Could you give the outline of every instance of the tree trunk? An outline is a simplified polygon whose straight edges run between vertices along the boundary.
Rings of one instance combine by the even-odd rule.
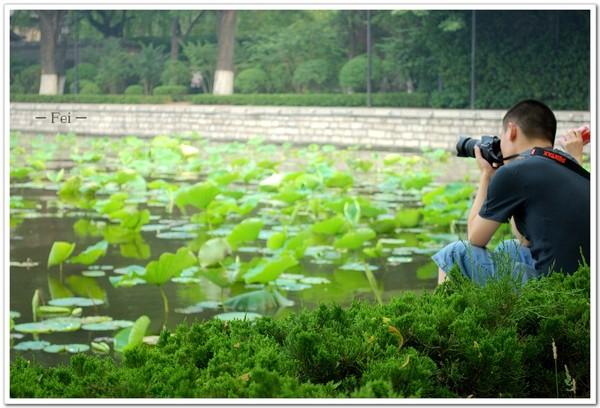
[[[174,61],[178,60],[180,48],[180,42],[181,32],[179,18],[180,17],[174,16],[171,23],[171,43],[170,58]]]
[[[57,43],[62,21],[66,11],[58,10],[46,10],[42,11],[38,11],[40,28],[40,53],[41,75],[39,94],[56,95],[59,89],[59,82],[56,58]]]
[[[234,76],[234,55],[236,10],[228,11],[221,11],[218,32],[218,54],[217,65],[215,73],[213,89],[213,94],[224,95],[228,95],[233,94]]]

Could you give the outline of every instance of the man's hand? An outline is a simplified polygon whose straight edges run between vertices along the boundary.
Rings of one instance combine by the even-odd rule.
[[[495,162],[494,165],[496,166],[493,166],[486,160],[482,157],[481,152],[479,146],[475,146],[474,149],[476,160],[482,176],[489,178],[493,175],[495,171],[499,166]]]
[[[565,136],[558,138],[557,142],[572,156],[580,163],[582,162],[583,152],[583,148],[584,144],[581,132],[574,129],[570,129]]]

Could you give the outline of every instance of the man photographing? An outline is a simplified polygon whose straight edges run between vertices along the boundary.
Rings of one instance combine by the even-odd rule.
[[[556,119],[552,111],[544,104],[535,100],[523,100],[508,110],[503,119],[500,146],[503,165],[483,159],[479,146],[474,146],[476,159],[480,170],[479,186],[468,217],[467,232],[468,242],[457,241],[448,245],[432,257],[440,269],[438,283],[443,281],[451,268],[457,264],[462,273],[480,285],[484,285],[488,279],[497,276],[501,259],[508,260],[514,277],[523,281],[546,275],[551,271],[574,272],[582,260],[589,261],[590,251],[590,186],[589,175],[570,154],[553,149],[556,131]],[[502,242],[492,254],[484,249],[501,223],[510,221],[517,239]],[[568,140],[572,141],[582,137],[576,132],[569,132]]]

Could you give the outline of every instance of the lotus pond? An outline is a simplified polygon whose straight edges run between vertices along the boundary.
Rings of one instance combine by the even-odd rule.
[[[210,319],[252,319],[262,315],[280,318],[296,310],[330,302],[347,305],[357,298],[384,303],[401,292],[431,290],[436,286],[437,270],[429,256],[446,243],[459,238],[475,186],[468,160],[455,159],[441,149],[410,153],[368,151],[324,145],[297,146],[268,144],[258,137],[247,142],[210,142],[194,133],[145,139],[132,136],[118,138],[78,136],[74,134],[38,135],[10,134],[10,265],[11,358],[20,355],[53,366],[72,353],[87,352],[114,355],[141,342],[154,343],[163,326],[172,329],[179,323]]]

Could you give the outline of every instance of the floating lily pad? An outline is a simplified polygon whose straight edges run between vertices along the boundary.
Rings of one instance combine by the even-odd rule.
[[[190,277],[175,277],[171,279],[172,282],[185,284],[196,283],[201,283],[201,279],[200,278]]]
[[[166,232],[159,232],[156,236],[157,238],[164,239],[171,239],[175,240],[179,239],[183,240],[188,239],[192,239],[197,237],[197,235],[198,234],[189,232],[183,231],[170,231]]]
[[[168,228],[168,226],[163,224],[146,224],[141,227],[141,231],[146,231],[151,232],[156,231],[160,231],[164,229]],[[162,204],[158,204],[162,207],[165,205],[161,203]]]
[[[409,263],[413,262],[413,258],[408,256],[398,256],[396,257],[391,257],[387,258],[387,261],[392,264]]]
[[[129,327],[133,325],[133,321],[121,320],[113,320],[109,321],[95,323],[91,323],[82,325],[81,328],[85,330],[96,331],[110,331],[119,329]]]
[[[37,313],[39,316],[64,315],[70,315],[71,313],[71,309],[67,307],[57,306],[39,306],[37,309]]]
[[[113,319],[113,318],[109,316],[87,316],[80,319],[81,324],[88,324],[105,322],[114,320]]]
[[[85,307],[97,305],[101,305],[105,302],[103,300],[97,299],[78,297],[71,297],[67,298],[52,299],[48,303],[53,306],[60,306],[71,307],[76,306],[81,307]]]
[[[312,286],[308,284],[304,283],[298,283],[294,281],[288,281],[284,283],[278,283],[278,280],[276,280],[275,283],[279,289],[286,291],[300,291],[311,288]]]
[[[189,314],[200,313],[208,309],[214,310],[219,308],[223,305],[217,301],[203,301],[193,305],[182,308],[175,309],[175,312],[185,314]]]
[[[223,313],[212,316],[215,318],[223,321],[240,320],[254,320],[263,316],[259,314],[252,312],[226,312],[228,313]]]
[[[377,266],[368,264],[366,265],[362,263],[358,262],[354,262],[350,263],[347,263],[339,267],[339,269],[346,270],[361,271],[365,271],[365,266],[370,270],[375,270],[379,269]]]
[[[134,275],[132,274],[142,275],[145,273],[145,269],[143,266],[137,265],[128,265],[130,266],[117,268],[113,271],[118,274],[123,274]]]
[[[304,275],[299,274],[283,273],[278,277],[281,279],[298,280],[304,278]]]
[[[17,311],[10,311],[10,318],[13,319],[17,319],[21,317],[21,314]]]
[[[81,272],[82,275],[88,277],[100,277],[105,276],[106,273],[104,271],[100,270],[89,270]]]
[[[43,348],[43,351],[49,353],[57,353],[62,352],[66,350],[65,345],[62,345],[57,344],[53,345],[49,345]]]
[[[331,282],[329,279],[321,277],[307,277],[300,280],[300,283],[312,285],[329,283]]]
[[[24,333],[38,334],[41,333],[51,333],[51,328],[41,322],[34,322],[32,323],[25,323],[19,324],[14,326],[14,330]]]
[[[85,352],[89,350],[90,348],[91,347],[85,344],[66,344],[65,347],[66,351],[70,353],[76,353]]]
[[[91,347],[92,351],[96,353],[105,354],[110,352],[110,346],[105,342],[91,342]]]
[[[26,259],[28,260],[21,262],[15,261],[11,261],[10,263],[10,267],[20,267],[29,268],[34,267],[39,265],[39,263],[37,262],[31,261],[30,259]]]
[[[50,345],[50,343],[46,341],[24,341],[26,342],[21,342],[12,347],[16,350],[26,351],[29,350],[41,350]]]
[[[160,338],[160,336],[156,335],[150,335],[152,336],[147,336],[143,337],[143,343],[150,345],[157,345]]]
[[[19,333],[11,333],[10,336],[10,338],[18,340],[23,338],[24,336],[23,334]]]
[[[390,245],[392,246],[397,245],[401,245],[405,243],[407,241],[403,239],[387,238],[382,238],[378,240],[380,241],[382,245]]]

